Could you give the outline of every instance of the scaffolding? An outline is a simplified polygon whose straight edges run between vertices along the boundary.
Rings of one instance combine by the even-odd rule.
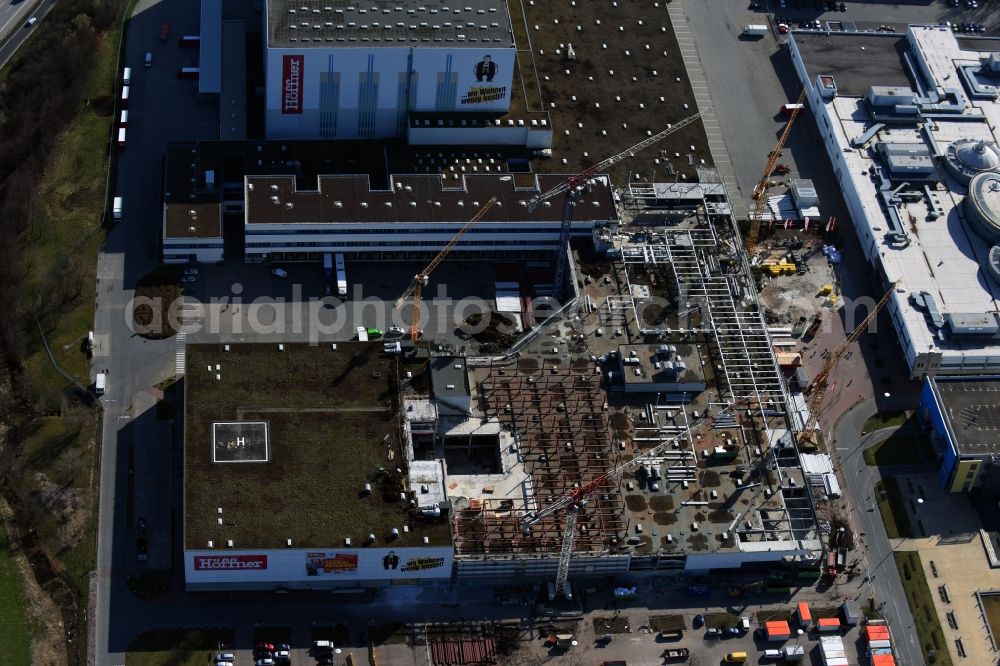
[[[576,371],[565,369],[521,370],[494,368],[478,387],[485,417],[497,419],[514,434],[519,459],[525,471],[523,502],[506,499],[484,499],[458,511],[453,522],[455,548],[458,554],[516,554],[557,555],[562,547],[566,513],[552,515],[539,522],[526,535],[522,531],[522,518],[525,513],[535,512],[612,469],[619,463],[619,454],[610,444],[607,406],[600,384],[600,376],[589,364]],[[613,480],[590,495],[591,500],[576,516],[576,534],[574,553],[603,554],[625,533],[624,508],[618,480]]]

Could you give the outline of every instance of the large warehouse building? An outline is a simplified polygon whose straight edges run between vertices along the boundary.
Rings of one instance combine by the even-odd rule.
[[[462,0],[453,4],[445,0],[394,0],[352,4],[325,0],[268,0],[266,15],[266,129],[268,138],[326,139],[406,137],[409,113],[503,115],[510,108],[515,62],[515,49],[506,0]]]
[[[850,33],[796,34],[790,41],[790,53],[825,145],[866,258],[872,265],[883,289],[898,283],[887,307],[912,376],[994,374],[1000,369],[1000,154],[996,147],[1000,122],[1000,54],[973,50],[972,42],[959,43],[950,29],[943,26],[911,26],[904,37]]]
[[[585,482],[604,479],[580,512],[569,575],[575,580],[657,568],[698,571],[785,564],[814,568],[820,549],[807,481],[797,463],[788,429],[767,425],[758,432],[760,413],[720,417],[704,437],[688,437],[632,474],[606,479],[605,474],[648,444],[649,435],[637,432],[635,443],[612,445],[600,375],[586,361],[565,367],[509,369],[471,366],[466,357],[431,355],[427,347],[407,343],[345,342],[328,345],[288,344],[189,344],[185,360],[184,504],[184,561],[186,586],[189,590],[363,588],[405,584],[443,585],[453,580],[485,582],[553,581],[564,537],[564,515],[551,514],[523,531],[523,519]],[[678,405],[658,433],[667,438],[686,430],[689,411]]]

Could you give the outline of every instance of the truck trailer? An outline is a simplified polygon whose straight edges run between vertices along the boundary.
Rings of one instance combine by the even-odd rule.
[[[761,24],[749,24],[744,26],[742,33],[744,36],[751,37],[761,37],[767,34],[768,30],[768,26]]]

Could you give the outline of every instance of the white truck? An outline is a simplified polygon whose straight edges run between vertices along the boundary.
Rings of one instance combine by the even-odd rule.
[[[101,396],[105,393],[106,387],[106,373],[97,373],[95,380],[95,388],[94,392],[96,396]]]
[[[761,37],[767,34],[768,30],[767,26],[763,24],[749,24],[745,25],[742,32],[743,36],[752,37]]]
[[[123,197],[116,196],[113,200],[113,204],[112,217],[115,223],[122,221],[123,217]]]

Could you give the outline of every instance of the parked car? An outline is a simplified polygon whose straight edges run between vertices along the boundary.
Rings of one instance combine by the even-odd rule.
[[[403,335],[407,332],[404,328],[397,326],[391,326],[387,332],[387,336],[394,336]]]
[[[719,639],[722,635],[722,630],[715,628],[708,628],[705,633],[704,638],[707,639]]]
[[[235,654],[231,653],[220,653],[216,655],[215,662],[232,662],[236,660]]]
[[[196,276],[200,273],[199,272],[197,268],[188,268],[184,270],[184,275]]]
[[[722,633],[724,637],[736,637],[741,635],[740,631],[737,627],[733,626],[728,626],[722,629]]]
[[[693,628],[699,628],[703,626],[705,622],[704,615],[700,614],[696,614],[693,619]]]
[[[32,16],[28,19],[26,23],[26,27],[30,27],[34,25],[37,21],[37,17]]]
[[[287,271],[277,267],[272,269],[271,273],[276,276],[282,278],[286,278],[288,275]]]
[[[186,284],[195,283],[198,279],[194,276],[186,275],[181,278],[181,282]]]

